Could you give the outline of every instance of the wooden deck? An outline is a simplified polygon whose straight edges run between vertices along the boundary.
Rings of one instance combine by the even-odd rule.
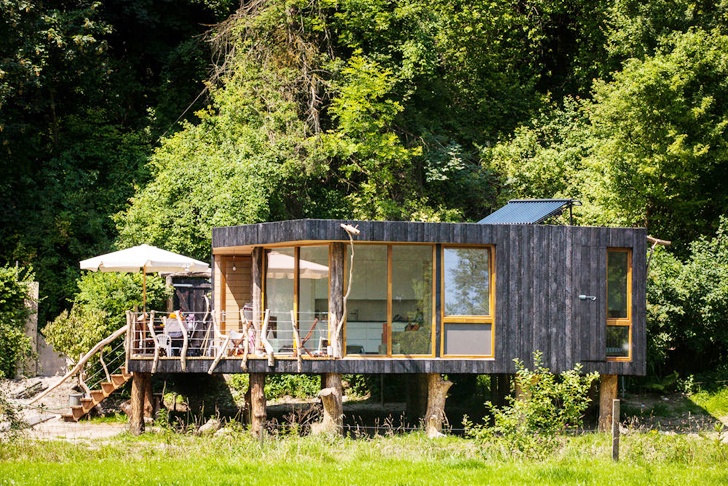
[[[276,358],[274,366],[270,367],[267,358],[248,358],[248,371],[243,371],[241,365],[242,359],[238,357],[226,357],[219,362],[212,373],[219,374],[252,373],[287,374],[316,374],[329,373],[364,374],[395,373],[399,374],[422,373],[467,374],[511,374],[516,372],[515,364],[503,369],[495,359],[425,359],[417,358],[363,358],[353,357],[340,359],[316,358],[305,358],[301,360],[301,371],[296,358],[288,357]],[[157,365],[156,373],[208,373],[214,358],[186,358],[186,371],[182,371],[179,358],[161,358]],[[609,361],[598,362],[584,362],[584,372],[596,371],[602,374],[620,374],[629,363]],[[129,370],[133,372],[151,372],[153,359],[133,359],[129,360]]]

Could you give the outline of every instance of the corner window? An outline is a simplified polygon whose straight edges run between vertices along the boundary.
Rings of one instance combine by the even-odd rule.
[[[607,317],[606,340],[606,358],[613,360],[631,360],[631,334],[632,330],[631,307],[631,280],[632,274],[631,249],[609,248],[607,252],[607,306],[606,313]]]
[[[445,247],[442,254],[443,268],[443,331],[442,354],[452,356],[469,356],[492,357],[494,353],[493,338],[493,292],[492,249],[488,247]]]

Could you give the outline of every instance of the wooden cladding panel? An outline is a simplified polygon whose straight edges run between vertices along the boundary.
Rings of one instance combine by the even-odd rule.
[[[248,256],[224,257],[216,256],[216,263],[216,282],[222,282],[221,286],[216,286],[216,304],[215,309],[220,311],[220,314],[227,317],[221,321],[224,332],[229,328],[237,329],[239,321],[239,312],[246,303],[252,302],[252,282],[251,277],[252,259]]]

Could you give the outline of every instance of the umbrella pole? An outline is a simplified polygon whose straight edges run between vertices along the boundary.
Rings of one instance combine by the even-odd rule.
[[[144,265],[143,270],[143,311],[145,315],[146,313],[146,265]]]

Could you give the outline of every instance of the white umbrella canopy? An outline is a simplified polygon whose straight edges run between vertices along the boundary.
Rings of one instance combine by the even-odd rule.
[[[137,246],[87,259],[80,262],[80,269],[85,270],[107,272],[143,272],[143,305],[146,312],[146,273],[169,273],[184,272],[188,273],[209,271],[209,264],[146,244]]]
[[[80,262],[80,268],[84,270],[107,272],[137,272],[141,271],[145,273],[202,272],[209,270],[210,264],[149,245],[144,244],[126,249],[87,259]]]
[[[288,255],[274,251],[270,251],[267,256],[267,273],[268,277],[293,279],[295,260],[293,256]],[[299,273],[301,278],[310,279],[318,279],[327,278],[329,273],[329,267],[324,265],[302,259],[299,259]]]

